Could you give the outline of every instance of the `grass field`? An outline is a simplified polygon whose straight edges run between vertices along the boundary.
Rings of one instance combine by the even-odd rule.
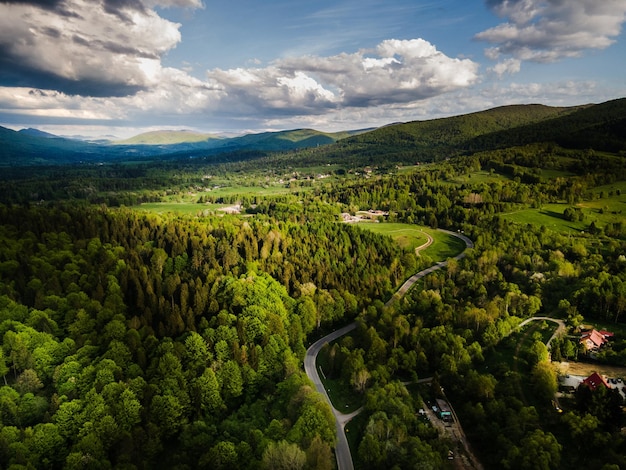
[[[225,203],[221,204],[211,203],[198,204],[199,197],[205,196],[217,199],[222,197],[230,199],[244,197],[250,198],[282,195],[295,191],[282,185],[278,185],[260,186],[224,186],[215,188],[210,191],[197,193],[176,194],[168,197],[163,202],[146,203],[134,207],[137,209],[157,213],[171,213],[193,215],[203,213],[204,211],[215,212],[222,208],[234,205]]]
[[[583,202],[574,206],[581,209],[585,217],[583,221],[578,221],[574,222],[566,220],[563,215],[564,210],[570,205],[566,204],[547,204],[539,209],[528,208],[506,214],[502,214],[505,219],[515,223],[523,224],[542,225],[553,230],[566,233],[577,233],[586,230],[591,223],[595,222],[596,226],[602,227],[609,223],[613,223],[626,220],[626,195],[619,198],[607,198]]]
[[[434,238],[434,243],[424,250],[423,253],[436,261],[444,261],[457,255],[464,251],[466,248],[465,242],[458,238],[449,234],[428,228],[424,228],[424,231],[430,234]]]
[[[596,224],[602,226],[608,223],[618,222],[626,220],[626,182],[618,182],[608,185],[601,186],[594,188],[593,193],[595,198],[578,204],[582,209],[585,215],[596,220]]]
[[[256,196],[260,197],[267,196],[272,196],[286,194],[294,191],[283,184],[274,184],[276,185],[258,186],[225,186],[212,189],[211,191],[203,194],[216,198],[222,197],[243,196]]]
[[[552,204],[546,204],[539,208],[527,208],[501,215],[506,219],[516,223],[525,224],[542,225],[553,230],[566,233],[575,233],[583,231],[593,222],[600,227],[610,223],[615,223],[626,220],[626,182],[618,182],[608,185],[600,186],[593,189],[585,200],[573,206],[581,209],[584,215],[584,221],[571,222],[565,219],[563,213],[570,205],[566,203]]]
[[[172,213],[190,215],[196,215],[207,209],[214,210],[203,204],[198,204],[194,202],[155,202],[153,203],[145,203],[135,207],[135,209],[149,212],[162,214],[165,213]],[[219,207],[216,204],[215,207]]]
[[[509,180],[510,178],[504,175],[489,171],[479,170],[481,171],[476,171],[469,174],[463,175],[457,177],[452,180],[454,183],[465,184],[471,183],[472,184],[489,183],[499,181]]]
[[[443,232],[426,227],[411,224],[395,223],[363,223],[358,226],[376,233],[390,236],[404,249],[411,250],[418,248],[427,243],[429,236],[433,238],[433,243],[421,252],[436,261],[444,261],[461,253],[466,247],[464,242],[456,237]]]
[[[392,223],[363,223],[358,226],[360,227],[376,233],[390,236],[404,249],[409,250],[413,250],[423,245],[429,240],[425,233],[427,229],[412,224]]]
[[[567,204],[546,204],[539,209],[533,208],[526,208],[514,212],[502,214],[505,219],[518,224],[527,224],[543,226],[555,231],[569,233],[584,231],[592,219],[580,222],[571,222],[565,219],[563,215],[564,210],[570,206]]]

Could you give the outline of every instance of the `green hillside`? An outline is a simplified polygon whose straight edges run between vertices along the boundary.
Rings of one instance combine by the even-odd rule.
[[[349,131],[333,133],[327,133],[311,129],[298,129],[292,130],[245,135],[240,137],[234,138],[225,143],[225,147],[240,149],[251,149],[263,151],[277,151],[313,147],[332,144],[338,141],[362,131]]]
[[[624,132],[626,128],[626,98],[599,104],[570,107],[551,107],[537,104],[506,106],[460,116],[390,125],[365,133],[347,138],[328,148],[320,158],[339,160],[361,164],[379,165],[437,161],[452,157],[484,151],[543,142],[553,142],[565,148],[578,149],[591,149],[616,153],[626,151]]]
[[[334,156],[344,156],[358,155],[360,159],[369,158],[373,164],[380,163],[379,158],[382,154],[387,162],[398,161],[409,162],[438,160],[463,153],[468,149],[469,143],[478,137],[518,128],[528,125],[561,118],[584,108],[576,107],[565,108],[540,105],[512,105],[464,115],[425,121],[417,121],[391,125],[342,140],[332,151],[336,151]]]
[[[172,145],[184,143],[190,143],[207,142],[205,141],[220,139],[219,137],[209,134],[187,131],[160,130],[156,131],[146,132],[124,140],[113,142],[116,145]]]
[[[89,157],[95,146],[82,142],[58,137],[54,138],[15,131],[0,126],[0,166],[26,165],[54,163],[72,163]]]
[[[515,105],[496,108],[485,111],[458,116],[425,121],[417,121],[385,127],[367,134],[352,138],[356,142],[376,142],[382,138],[400,139],[405,142],[412,142],[419,146],[447,146],[461,144],[471,138],[492,133],[561,117],[571,113],[581,108],[557,108],[540,105]]]
[[[496,148],[500,148],[537,142],[554,142],[564,147],[571,148],[590,148],[614,152],[626,150],[626,143],[624,139],[624,132],[626,128],[626,98],[578,108],[566,114],[518,127],[488,134],[484,134],[472,140],[468,145],[469,150],[482,150]]]

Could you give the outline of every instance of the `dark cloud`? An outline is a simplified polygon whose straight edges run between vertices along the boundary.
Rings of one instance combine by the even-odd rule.
[[[61,16],[70,17],[81,17],[74,11],[68,9],[65,0],[0,0],[0,4],[29,5],[46,10],[53,11]],[[145,13],[145,8],[140,0],[103,0],[102,4],[105,12],[112,15],[116,16],[127,23],[132,22],[126,11],[137,11]]]
[[[121,54],[141,58],[159,60],[159,54],[152,53],[135,48],[110,41],[94,41],[93,45],[97,46],[104,50],[108,51],[114,54]]]
[[[143,12],[146,10],[140,0],[104,0],[105,11],[110,12],[114,12],[126,9]]]
[[[125,55],[135,57],[158,60],[160,55],[153,53],[138,49],[129,45],[126,45],[111,41],[97,40],[89,40],[79,35],[72,35],[72,41],[78,45],[88,47],[100,51],[106,51],[115,54]]]
[[[61,31],[55,28],[49,27],[45,27],[40,30],[40,31],[47,36],[51,38],[58,39],[61,37],[62,33]]]
[[[97,97],[121,97],[135,94],[143,88],[129,85],[117,82],[109,82],[92,79],[73,80],[51,73],[30,67],[8,54],[0,46],[0,86],[15,87],[28,87],[59,91],[69,95],[77,95]]]
[[[0,4],[21,4],[30,5],[41,8],[49,10],[56,10],[65,0],[0,0]]]
[[[129,10],[134,11],[138,11],[145,14],[145,9],[143,5],[140,0],[104,0],[103,7],[105,12],[116,16],[122,20],[127,23],[132,23],[132,19],[125,12]]]
[[[68,9],[65,3],[65,0],[0,0],[0,5],[4,4],[7,5],[28,5],[48,11],[52,11],[57,15],[68,18],[83,18],[78,13],[72,10]]]
[[[139,0],[46,0],[42,3],[36,3],[42,0],[24,0],[32,3],[5,3],[12,0],[0,0],[0,35],[0,86],[44,88],[61,91],[66,94],[94,97],[122,97],[132,95],[158,83],[158,77],[162,70],[160,57],[180,41],[179,25],[171,22],[144,8]],[[130,28],[128,23],[132,20],[137,20]]]

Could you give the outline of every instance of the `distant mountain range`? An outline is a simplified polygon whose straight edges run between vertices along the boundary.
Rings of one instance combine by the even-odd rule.
[[[375,129],[367,129],[333,133],[326,133],[310,129],[302,129],[254,134],[230,138],[188,131],[160,131],[144,133],[127,140],[89,142],[60,137],[35,129],[12,130],[0,127],[0,166],[16,166],[119,162],[123,161],[212,157],[221,154],[233,154],[233,159],[237,159],[237,153],[282,151],[323,146],[322,154],[326,158],[358,158],[363,162],[392,161],[426,161],[479,151],[537,142],[554,142],[565,147],[576,148],[590,148],[615,152],[626,152],[626,97],[604,103],[569,107],[551,107],[537,104],[506,106],[469,114],[440,119],[392,124]]]
[[[145,160],[153,158],[182,158],[199,157],[221,153],[253,150],[265,152],[290,150],[331,144],[339,140],[372,129],[330,133],[326,133],[310,129],[300,129],[287,131],[259,133],[230,138],[188,131],[156,131],[141,134],[126,140],[110,141],[86,141],[61,137],[35,129],[26,129],[15,131],[0,126],[0,166],[54,165],[58,164],[95,163],[136,160]]]

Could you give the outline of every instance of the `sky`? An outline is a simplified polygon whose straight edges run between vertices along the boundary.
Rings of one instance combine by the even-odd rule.
[[[327,132],[375,127],[395,122],[431,119],[483,110],[502,105],[539,103],[558,107],[600,102],[626,96],[626,0],[332,0],[221,0],[0,0],[0,126],[16,129],[33,127],[60,135],[125,138],[146,131],[161,129],[185,129],[217,134],[236,134],[312,127]]]

